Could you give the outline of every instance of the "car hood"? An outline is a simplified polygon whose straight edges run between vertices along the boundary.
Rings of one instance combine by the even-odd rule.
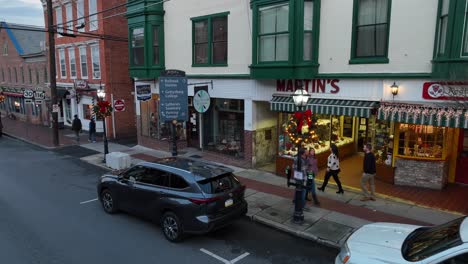
[[[412,225],[389,223],[374,223],[372,224],[364,225],[352,234],[346,242],[351,253],[351,259],[361,258],[360,255],[373,263],[407,263],[404,259],[401,252],[402,245],[407,236],[416,229],[421,227],[420,226]]]

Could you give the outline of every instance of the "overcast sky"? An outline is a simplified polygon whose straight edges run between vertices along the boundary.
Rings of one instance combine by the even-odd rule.
[[[0,0],[0,21],[4,21],[12,23],[31,25],[44,26],[44,21],[43,10],[42,5],[40,0]]]

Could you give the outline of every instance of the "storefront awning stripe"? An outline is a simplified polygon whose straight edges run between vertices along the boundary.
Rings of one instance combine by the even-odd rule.
[[[320,114],[343,115],[351,116],[370,117],[371,109],[378,107],[378,102],[372,101],[364,101],[348,100],[332,99],[314,98],[310,98],[308,104],[305,109],[310,109],[313,113]],[[278,95],[274,95],[272,100],[270,102],[270,108],[272,111],[285,112],[293,112],[298,110],[293,101],[291,96]]]
[[[468,113],[467,109],[459,109],[448,107],[447,108],[441,107],[431,107],[414,104],[383,104],[378,110],[378,119],[403,123],[422,125],[427,125],[443,127],[451,127],[468,129]]]

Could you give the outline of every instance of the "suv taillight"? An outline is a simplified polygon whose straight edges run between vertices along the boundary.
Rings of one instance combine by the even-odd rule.
[[[215,197],[211,198],[191,198],[188,200],[195,204],[201,205],[204,204],[208,204],[212,202],[214,202],[221,199],[221,197]]]

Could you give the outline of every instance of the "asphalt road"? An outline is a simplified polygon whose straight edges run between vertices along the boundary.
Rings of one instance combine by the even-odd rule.
[[[190,236],[183,243],[175,244],[166,241],[159,227],[150,222],[122,213],[113,216],[104,213],[99,203],[91,200],[96,198],[95,186],[98,178],[105,170],[79,160],[82,149],[78,147],[64,151],[49,151],[4,136],[0,141],[0,263],[19,264],[65,264],[102,263],[123,264],[134,263],[138,264],[155,263],[238,263],[242,264],[255,263],[333,263],[337,250],[291,236],[255,223],[246,218],[224,229],[205,236]]]

